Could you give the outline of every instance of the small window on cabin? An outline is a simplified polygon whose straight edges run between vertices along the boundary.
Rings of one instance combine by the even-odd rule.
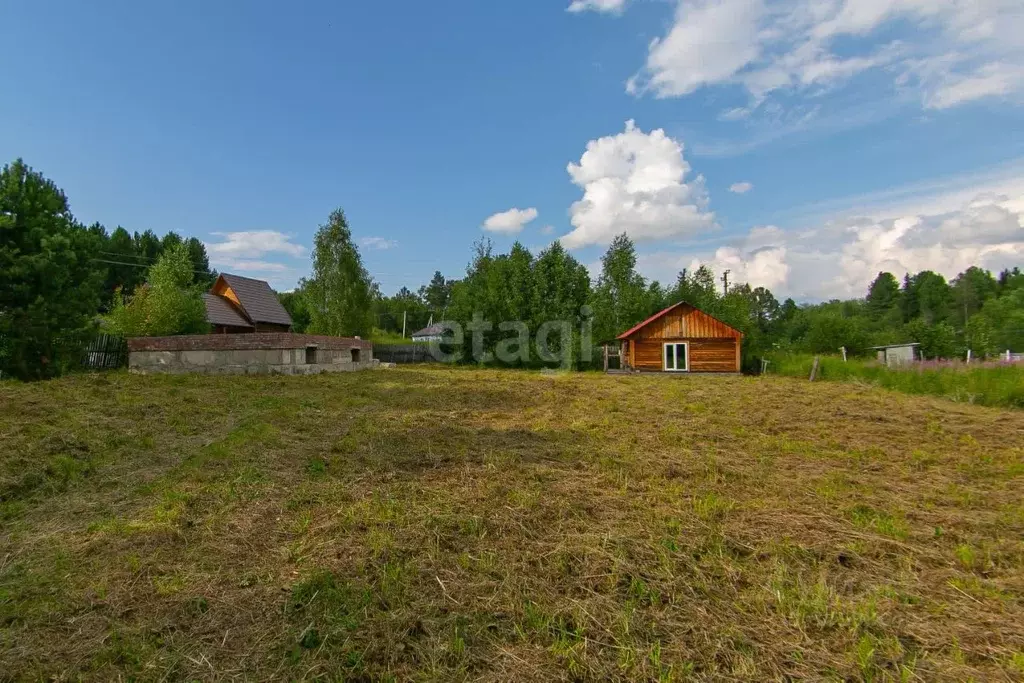
[[[305,360],[306,364],[316,364],[317,352],[317,346],[307,346],[305,353]]]
[[[359,363],[361,354],[359,348],[352,348],[351,351],[351,359],[353,363]]]

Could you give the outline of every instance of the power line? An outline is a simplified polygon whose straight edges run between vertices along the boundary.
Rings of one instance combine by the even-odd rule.
[[[96,252],[104,255],[126,258],[130,258],[143,259],[151,261],[157,261],[160,259],[157,257],[150,257],[142,255],[133,255],[114,252],[100,251]]]
[[[152,264],[146,264],[134,263],[93,258],[91,261],[116,265],[120,265],[147,268]],[[204,275],[212,275],[212,271],[193,270],[191,272]]]

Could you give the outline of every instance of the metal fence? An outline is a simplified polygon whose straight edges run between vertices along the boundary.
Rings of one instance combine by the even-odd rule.
[[[400,364],[438,362],[431,353],[431,344],[423,343],[415,343],[413,344],[374,344],[373,351],[373,357],[382,362]]]
[[[84,369],[114,369],[128,366],[128,352],[126,340],[122,337],[104,333],[100,333],[93,338],[84,350],[81,364]]]

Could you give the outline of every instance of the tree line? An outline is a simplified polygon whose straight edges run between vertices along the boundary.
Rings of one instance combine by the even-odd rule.
[[[880,272],[862,298],[799,305],[790,297],[780,303],[769,289],[741,283],[726,285],[706,266],[680,272],[675,282],[664,284],[638,273],[636,248],[626,234],[615,238],[601,260],[601,269],[596,278],[556,241],[535,255],[517,241],[506,253],[496,253],[489,240],[475,243],[464,276],[451,280],[439,272],[415,291],[405,287],[386,297],[365,268],[343,210],[335,210],[315,235],[311,272],[294,291],[278,294],[299,331],[346,336],[409,335],[429,322],[454,321],[465,327],[480,317],[496,325],[483,336],[484,351],[491,351],[508,336],[497,324],[517,320],[534,332],[547,321],[565,321],[570,332],[554,342],[579,368],[596,363],[592,346],[606,341],[672,303],[686,301],[744,332],[744,367],[751,369],[770,351],[836,353],[841,346],[854,355],[880,344],[918,342],[925,357],[991,356],[1007,349],[1024,350],[1024,276],[1017,267],[994,274],[973,266],[949,280],[930,270],[898,277]],[[85,338],[101,329],[127,336],[207,332],[202,294],[216,278],[202,242],[170,232],[160,238],[151,231],[131,233],[120,227],[109,233],[101,224],[83,225],[72,216],[66,195],[52,182],[17,159],[0,171],[0,375],[30,379],[53,376],[72,366]]]
[[[904,274],[902,281],[888,271],[879,273],[862,298],[800,305],[789,297],[780,302],[768,288],[741,283],[725,285],[707,265],[679,273],[674,283],[664,284],[638,273],[635,244],[624,234],[615,238],[601,260],[601,272],[592,280],[585,267],[556,242],[535,255],[517,241],[507,253],[497,254],[488,240],[475,243],[464,277],[450,280],[437,271],[429,282],[415,291],[404,287],[392,296],[383,296],[373,282],[369,283],[372,315],[361,322],[363,333],[402,333],[404,319],[406,337],[431,320],[457,322],[465,329],[476,315],[493,322],[522,321],[534,332],[544,321],[566,320],[574,331],[589,323],[591,344],[614,340],[618,334],[660,310],[679,301],[687,301],[744,333],[743,365],[753,371],[768,352],[837,353],[844,347],[849,355],[867,354],[874,345],[916,342],[926,358],[964,358],[969,349],[975,358],[991,357],[1007,349],[1024,350],[1024,275],[1017,266],[996,275],[973,265],[949,281],[931,270]],[[568,339],[576,367],[586,367],[583,337]],[[496,328],[484,334],[484,351],[492,351],[508,335]],[[291,311],[301,310],[304,287],[286,296]],[[596,364],[597,354],[590,350],[591,364]]]

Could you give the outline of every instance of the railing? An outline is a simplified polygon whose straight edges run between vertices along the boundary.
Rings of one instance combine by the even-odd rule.
[[[128,366],[128,352],[126,340],[122,337],[104,333],[100,333],[89,342],[82,354],[81,366],[86,369],[114,369]]]

